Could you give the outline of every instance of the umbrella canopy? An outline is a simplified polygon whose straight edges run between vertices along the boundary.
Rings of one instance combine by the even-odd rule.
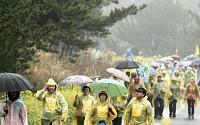
[[[192,61],[182,61],[178,63],[177,63],[176,67],[179,67],[181,64],[183,67],[190,66],[192,63]]]
[[[183,59],[186,60],[191,61],[197,59],[199,59],[199,57],[194,55],[193,56],[189,55],[191,56],[187,56]]]
[[[153,67],[157,67],[156,68],[160,67],[161,64],[159,63],[154,62],[150,65]]]
[[[11,73],[0,73],[0,92],[4,92],[19,91],[29,90],[33,88],[34,87],[32,83],[27,79],[23,76],[19,74]]]
[[[200,65],[200,59],[196,59],[194,60],[193,60],[191,65],[193,66],[196,65]]]
[[[161,59],[168,61],[170,61],[175,60],[171,57],[169,56],[168,57],[164,57]]]
[[[144,65],[140,64],[142,63],[136,62],[140,68],[141,67]]]
[[[168,61],[161,59],[156,59],[155,61],[156,63],[169,64],[169,61]]]
[[[171,56],[174,60],[178,60],[179,61],[181,59],[179,55],[171,55]]]
[[[154,68],[150,67],[148,67],[149,71],[149,73],[154,75],[158,75],[158,74]],[[136,70],[144,72],[145,68],[146,67],[141,67]]]
[[[136,62],[132,61],[122,61],[121,63],[117,65],[116,69],[128,69],[139,68],[139,66]]]
[[[91,84],[90,86],[91,92],[98,93],[102,91],[106,91],[109,97],[110,96],[124,96],[125,94],[129,94],[129,92],[127,88],[121,83],[118,81],[111,79],[102,79],[98,81]]]
[[[110,68],[106,69],[106,72],[124,81],[130,82],[130,80],[128,76],[126,74],[119,70],[114,68]]]
[[[62,81],[61,80],[61,84],[77,84],[90,83],[94,82],[92,79],[86,76],[82,75],[73,75],[75,76],[70,76],[66,78]]]

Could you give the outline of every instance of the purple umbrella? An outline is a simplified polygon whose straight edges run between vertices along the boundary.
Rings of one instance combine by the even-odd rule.
[[[178,67],[181,65],[184,67],[189,66],[192,64],[192,61],[182,61],[180,62],[175,66]]]

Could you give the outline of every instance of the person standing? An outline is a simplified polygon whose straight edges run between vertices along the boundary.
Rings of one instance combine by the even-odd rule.
[[[8,92],[8,99],[7,99],[1,103],[0,108],[0,117],[2,117],[1,125],[28,125],[28,121],[26,108],[23,102],[19,99],[20,95],[20,92],[18,91],[14,91],[12,92]]]
[[[84,94],[80,96],[76,95],[75,98],[73,105],[75,107],[76,107],[75,119],[74,120],[73,125],[87,125],[87,123],[86,123],[88,119],[86,118],[86,114],[87,114],[90,109],[91,111],[92,106],[94,105],[96,101],[93,96],[90,95],[90,87],[88,86],[84,86],[82,89],[83,93]]]
[[[154,114],[155,112],[154,117],[157,118],[162,118],[163,114],[164,106],[164,101],[165,95],[167,91],[167,87],[166,83],[163,82],[162,77],[163,76],[159,75],[157,77],[157,81],[154,85],[154,98],[153,96],[154,104],[154,111],[155,109]]]
[[[113,106],[109,103],[107,99],[108,99],[108,96],[106,92],[105,91],[101,91],[99,94],[99,100],[93,105],[91,110],[90,111],[87,115],[89,116],[87,117],[91,119],[87,121],[91,121],[93,122],[86,124],[89,125],[113,125],[112,123],[112,119],[116,118],[117,117],[117,113]]]
[[[194,119],[194,107],[197,106],[197,100],[199,97],[199,88],[197,84],[195,82],[195,78],[193,77],[191,77],[190,82],[186,87],[186,90],[184,95],[184,99],[188,101],[185,102],[187,102],[188,110],[188,117],[190,120],[190,118]]]
[[[66,113],[68,109],[68,105],[65,99],[62,94],[56,91],[58,87],[56,83],[51,77],[46,84],[45,82],[44,88],[41,90],[37,92],[36,98],[41,101],[42,101],[43,106],[42,109],[41,121],[41,125],[60,125],[64,121],[66,117]]]
[[[146,90],[143,88],[139,88],[135,91],[137,92],[136,94],[136,98],[133,98],[129,103],[126,109],[123,117],[124,121],[124,125],[152,125],[154,124],[153,113],[152,107],[150,103],[147,99],[146,94]]]

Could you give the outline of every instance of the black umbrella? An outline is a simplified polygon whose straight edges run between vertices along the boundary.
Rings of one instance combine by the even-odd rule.
[[[194,60],[193,60],[191,65],[193,66],[196,65],[200,65],[200,59],[196,59]]]
[[[33,88],[34,87],[32,83],[24,77],[22,75],[11,73],[0,73],[0,92],[4,92],[19,91],[29,90]]]
[[[137,62],[131,61],[122,61],[121,63],[117,65],[116,69],[128,69],[139,68],[139,64],[138,66]]]

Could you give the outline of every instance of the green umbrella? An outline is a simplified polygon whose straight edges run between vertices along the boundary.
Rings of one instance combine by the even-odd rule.
[[[93,84],[90,85],[91,92],[98,93],[102,91],[106,91],[109,97],[110,96],[124,96],[125,94],[129,94],[129,92],[127,88],[121,83],[118,81],[111,79],[102,79],[98,81],[93,83]]]

